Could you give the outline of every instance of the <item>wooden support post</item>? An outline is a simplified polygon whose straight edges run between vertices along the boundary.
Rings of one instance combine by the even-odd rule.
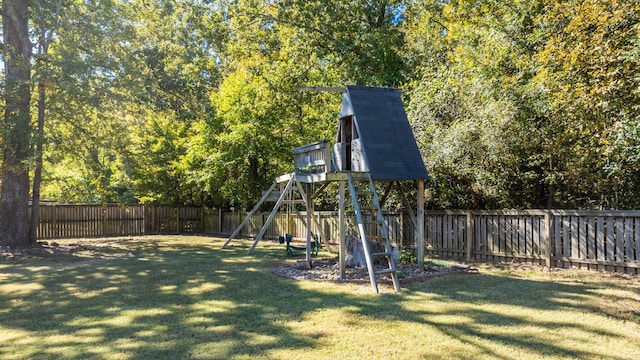
[[[469,211],[466,213],[467,218],[466,227],[467,225],[466,233],[467,237],[466,250],[467,250],[466,257],[467,261],[472,260],[474,245],[474,225],[473,212]]]
[[[338,227],[339,247],[340,278],[343,281],[346,277],[346,249],[345,232],[346,228],[345,209],[345,180],[340,180],[339,185],[339,223]]]
[[[311,198],[311,183],[306,183],[306,192],[305,196],[306,212],[306,261],[311,264],[311,237],[312,218],[311,218],[313,210],[313,206]]]
[[[420,179],[418,182],[417,207],[417,219],[418,227],[417,231],[418,237],[417,241],[418,245],[417,254],[418,267],[421,271],[424,270],[424,250],[425,246],[424,235],[424,180]]]
[[[545,211],[545,232],[544,236],[545,246],[545,263],[548,268],[552,267],[551,266],[552,252],[551,247],[552,241],[551,243],[552,233],[551,229],[552,227],[552,220],[551,211]]]

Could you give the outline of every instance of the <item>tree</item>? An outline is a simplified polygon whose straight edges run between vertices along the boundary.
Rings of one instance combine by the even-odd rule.
[[[406,26],[408,45],[408,62],[418,65],[408,88],[410,99],[410,118],[423,135],[421,140],[432,179],[432,206],[519,208],[528,207],[595,208],[618,208],[634,197],[627,191],[635,187],[631,168],[637,167],[628,160],[634,158],[629,143],[634,132],[635,111],[633,106],[638,103],[638,71],[631,54],[638,35],[639,1],[556,1],[552,0],[503,2],[458,0],[450,2],[417,2],[408,8]]]
[[[0,174],[2,185],[0,196],[0,242],[5,245],[14,246],[26,246],[30,244],[29,237],[29,217],[28,210],[29,188],[29,175],[28,162],[30,154],[31,124],[30,112],[31,94],[31,41],[29,37],[29,0],[3,0],[2,5],[3,33],[3,52],[5,75],[4,89],[5,109],[2,127],[2,164],[0,168]]]
[[[42,66],[38,76],[37,85],[37,118],[35,136],[35,168],[33,172],[33,179],[30,226],[29,227],[29,239],[30,243],[36,243],[37,229],[39,221],[39,210],[41,181],[42,177],[43,156],[46,109],[46,86],[47,78],[45,70],[46,66]],[[55,2],[44,3],[39,3],[38,10],[35,21],[37,30],[37,47],[38,51],[36,57],[43,63],[48,53],[49,46],[53,39],[54,34],[58,26],[58,22],[62,8],[63,0],[59,0]]]
[[[618,131],[624,128],[634,132],[627,125],[636,120],[634,106],[640,102],[637,91],[640,79],[637,66],[633,66],[630,56],[639,33],[640,1],[601,1],[591,0],[580,2],[548,2],[541,20],[545,41],[534,58],[541,68],[532,81],[547,89],[549,102],[549,126],[554,128],[554,132],[549,134],[548,153],[554,164],[554,182],[559,193],[556,199],[561,206],[616,208],[625,207],[625,201],[634,197],[624,191],[630,178],[624,175],[628,168],[619,166],[621,161],[630,165],[625,159],[631,156],[614,145],[620,138]]]

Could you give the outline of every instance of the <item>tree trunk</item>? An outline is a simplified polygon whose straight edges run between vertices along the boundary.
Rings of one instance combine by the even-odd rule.
[[[0,195],[0,244],[7,246],[29,246],[29,216],[28,211],[29,189],[29,175],[27,162],[29,155],[29,145],[31,133],[30,114],[31,46],[28,29],[29,12],[27,0],[6,0],[2,1],[4,58],[5,76],[5,95],[6,105],[2,129],[3,141],[3,161],[0,170],[2,185]]]
[[[45,103],[46,89],[43,81],[38,82],[38,117],[36,133],[36,154],[32,193],[32,200],[29,233],[29,239],[30,243],[35,244],[37,239],[37,230],[39,222],[40,187],[42,175],[43,155],[44,130],[45,114]]]

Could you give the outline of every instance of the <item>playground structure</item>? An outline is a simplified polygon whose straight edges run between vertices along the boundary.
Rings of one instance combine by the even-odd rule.
[[[415,226],[418,242],[418,267],[423,268],[424,248],[424,221],[416,221],[424,218],[424,181],[429,178],[405,112],[399,91],[392,88],[357,86],[349,85],[344,90],[334,146],[324,140],[293,149],[294,159],[294,172],[279,176],[224,244],[223,249],[231,242],[263,203],[268,200],[275,200],[275,205],[249,251],[250,255],[262,237],[281,206],[287,202],[294,203],[293,193],[297,191],[303,200],[306,210],[306,261],[311,264],[312,241],[313,201],[332,183],[339,183],[339,252],[340,278],[344,280],[346,271],[345,236],[346,222],[345,218],[346,188],[348,187],[373,291],[378,291],[377,275],[390,274],[396,292],[401,290],[392,252],[392,247],[382,213],[385,202],[391,191],[397,190]],[[417,216],[412,212],[401,183],[405,180],[417,180]],[[370,252],[369,241],[378,241],[384,244],[384,252]],[[387,182],[382,198],[378,197],[375,182]],[[374,266],[375,258],[384,258],[387,266],[381,269]],[[313,192],[313,185],[319,185],[318,189]]]

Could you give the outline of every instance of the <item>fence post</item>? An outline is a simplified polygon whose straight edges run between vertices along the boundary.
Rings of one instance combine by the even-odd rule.
[[[151,222],[152,222],[151,226],[151,230],[152,234],[156,235],[156,205],[151,205]]]
[[[176,227],[176,231],[179,236],[180,233],[180,220],[179,209],[177,205],[175,208]]]
[[[551,232],[552,222],[551,211],[547,210],[545,213],[545,248],[546,246],[545,261],[546,265],[549,269],[551,266],[551,259],[552,255],[551,246],[552,230]]]
[[[467,253],[466,255],[467,261],[470,261],[472,258],[474,243],[474,232],[473,213],[472,211],[468,211],[466,215],[467,219],[466,220],[467,231],[466,232],[467,242],[466,247]]]
[[[424,225],[425,221],[424,204],[424,180],[420,179],[422,180],[418,180],[417,208],[417,217],[418,227],[417,231],[418,237],[417,241],[418,245],[417,252],[417,257],[418,267],[422,272],[424,269],[424,260],[425,246]]]
[[[199,233],[205,233],[205,206],[203,205],[201,205],[200,218],[200,225],[201,225]]]
[[[59,237],[58,223],[57,218],[57,209],[56,205],[52,205],[52,215],[54,232],[53,230],[51,233],[54,234]]]

